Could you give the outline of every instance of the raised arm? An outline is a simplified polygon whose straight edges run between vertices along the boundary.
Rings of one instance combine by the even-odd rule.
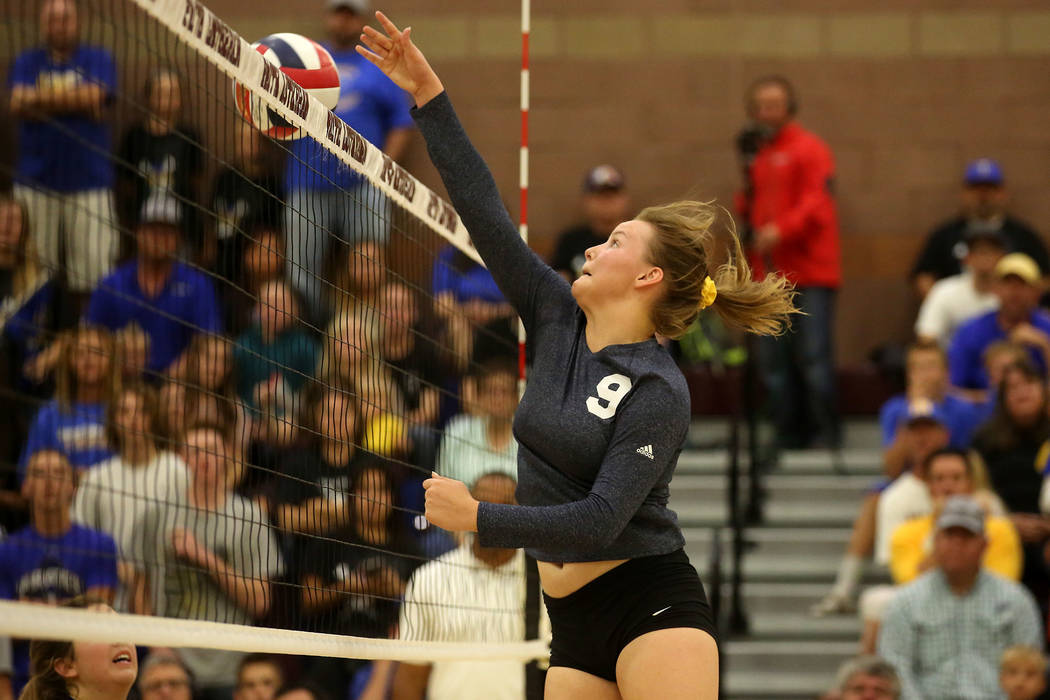
[[[440,80],[410,37],[411,29],[399,30],[382,12],[376,12],[386,34],[366,26],[361,39],[368,48],[358,46],[357,50],[387,74],[393,82],[412,95],[416,105],[413,115],[425,139],[430,157],[440,174],[452,201],[481,256],[502,291],[528,326],[535,319],[541,300],[544,309],[574,309],[575,305],[566,282],[539,258],[521,239],[504,206],[495,182],[486,164],[471,143],[457,117]]]

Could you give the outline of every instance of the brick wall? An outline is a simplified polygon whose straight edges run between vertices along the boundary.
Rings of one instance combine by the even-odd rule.
[[[556,232],[575,217],[580,176],[588,166],[608,160],[624,168],[638,206],[691,194],[727,201],[738,181],[731,141],[743,120],[743,92],[750,79],[767,72],[784,73],[796,83],[801,101],[801,121],[828,140],[837,158],[846,281],[841,295],[838,331],[840,360],[855,361],[881,340],[907,340],[915,306],[903,277],[926,230],[954,210],[962,168],[969,159],[986,154],[1002,159],[1018,214],[1050,235],[1050,9],[1045,0],[671,0],[533,0],[531,241],[542,253],[550,250]],[[391,0],[382,7],[402,24],[413,24],[415,37],[445,81],[468,128],[492,168],[508,202],[517,204],[519,3],[488,0]],[[208,0],[208,4],[249,40],[278,30],[321,36],[321,0]],[[419,141],[408,158],[408,166],[432,186],[438,182]]]

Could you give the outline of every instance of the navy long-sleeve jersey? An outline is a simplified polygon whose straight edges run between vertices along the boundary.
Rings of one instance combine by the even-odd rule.
[[[669,485],[688,430],[690,415],[689,391],[683,376],[667,352],[654,339],[590,351],[585,338],[586,320],[567,283],[526,246],[506,212],[490,171],[467,137],[445,92],[412,112],[455,207],[498,285],[522,318],[532,346],[534,362],[527,387],[514,420],[514,435],[519,443],[517,505],[481,503],[478,512],[478,534],[484,546],[525,547],[538,561],[573,562],[625,559],[674,552],[685,544],[674,512],[668,509]]]

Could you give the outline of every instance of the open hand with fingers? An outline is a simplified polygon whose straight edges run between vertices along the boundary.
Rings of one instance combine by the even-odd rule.
[[[378,67],[397,85],[413,96],[417,106],[421,106],[444,91],[443,85],[421,52],[411,40],[411,27],[400,31],[383,12],[376,11],[376,16],[386,34],[369,26],[365,27],[361,38],[364,46],[357,46],[355,50]]]

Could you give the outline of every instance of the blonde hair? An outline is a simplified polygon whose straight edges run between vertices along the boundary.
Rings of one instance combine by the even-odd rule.
[[[790,315],[799,311],[794,304],[794,288],[786,278],[771,273],[762,280],[754,280],[730,214],[722,207],[711,202],[695,201],[680,201],[646,208],[636,218],[653,226],[655,231],[649,246],[650,262],[663,270],[665,291],[653,307],[651,315],[657,333],[672,338],[680,338],[697,317],[704,302],[705,281],[710,277],[718,292],[711,306],[727,325],[762,335],[778,335],[790,328]],[[724,256],[712,255],[718,248],[724,248]]]
[[[1000,658],[1000,668],[1004,670],[1007,666],[1014,665],[1029,665],[1037,668],[1040,673],[1045,673],[1047,665],[1046,659],[1042,652],[1033,647],[1026,645],[1015,645],[1006,649]]]

